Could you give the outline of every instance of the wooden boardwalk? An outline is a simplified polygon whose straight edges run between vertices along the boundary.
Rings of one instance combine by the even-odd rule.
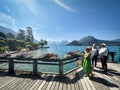
[[[108,73],[105,74],[99,67],[101,67],[101,65],[99,62],[96,69],[95,67],[93,71],[94,76],[92,77],[83,77],[83,73],[82,68],[80,68],[75,71],[68,74],[65,77],[61,78],[57,77],[59,76],[48,74],[42,74],[37,76],[33,76],[30,72],[17,72],[17,74],[15,75],[8,75],[6,72],[0,71],[0,90],[120,90],[120,63],[108,63]]]

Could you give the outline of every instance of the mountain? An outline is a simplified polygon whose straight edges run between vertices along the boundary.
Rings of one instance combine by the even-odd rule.
[[[65,40],[64,40],[60,42],[59,41],[59,45],[65,45],[69,43],[69,41]]]
[[[98,41],[95,37],[91,36],[86,36],[88,37],[85,37],[79,40],[80,44],[83,44],[88,45],[88,44],[92,45],[92,44],[97,42]]]
[[[66,45],[70,42],[66,40],[62,40],[64,41],[48,41],[48,45],[50,46],[51,45]]]
[[[81,46],[80,42],[76,40],[73,40],[73,41],[67,44],[67,45],[72,46]]]
[[[120,39],[115,39],[113,40],[111,41],[119,41],[120,43]]]
[[[81,45],[89,46],[93,44],[94,43],[96,43],[96,45],[100,45],[101,43],[105,43],[109,46],[120,46],[120,39],[110,40],[104,40],[96,39],[95,37],[91,36],[88,36],[84,37],[81,39],[77,41],[78,40],[74,40],[68,44],[66,45],[68,45],[72,46],[70,45],[75,46],[83,46]]]
[[[1,26],[0,27],[0,32],[6,33],[4,34],[10,33],[14,34],[16,37],[17,34],[18,33],[13,30],[12,29]]]

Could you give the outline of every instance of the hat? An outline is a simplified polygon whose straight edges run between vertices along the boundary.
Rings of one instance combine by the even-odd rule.
[[[102,43],[101,46],[106,46],[106,44],[104,43]]]
[[[96,46],[95,42],[93,45],[94,46]]]

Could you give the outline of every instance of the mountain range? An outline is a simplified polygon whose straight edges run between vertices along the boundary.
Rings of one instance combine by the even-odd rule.
[[[98,39],[93,36],[88,36],[84,37],[82,39],[78,40],[74,40],[68,44],[66,45],[71,46],[88,46],[93,44],[94,42],[96,45],[100,45],[101,43],[105,43],[109,46],[120,46],[120,39],[110,40],[102,40]]]
[[[61,41],[48,41],[48,45],[52,46],[53,45],[66,45],[70,43],[69,41],[65,40]]]
[[[102,43],[107,43],[105,44],[112,46],[110,45],[114,46],[112,45],[116,46],[120,46],[120,39],[108,40],[102,40],[98,39],[93,36],[88,36],[84,37],[82,39],[78,40],[74,40],[70,42],[66,40],[60,41],[48,41],[48,45],[62,45],[75,46],[84,46],[84,45],[88,46],[94,44],[92,43],[97,43],[95,44],[100,45]],[[0,32],[2,32],[6,34],[11,32],[12,33],[16,36],[17,34],[18,33],[13,30],[8,28],[7,28],[3,26],[0,26]],[[35,39],[34,42],[39,43],[39,41]]]

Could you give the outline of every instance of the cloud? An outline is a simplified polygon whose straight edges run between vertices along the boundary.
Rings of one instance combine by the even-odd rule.
[[[4,7],[9,14],[11,11],[7,6]]]
[[[34,14],[37,14],[37,11],[38,5],[36,1],[37,0],[14,0],[14,2],[16,2],[19,6],[20,4],[20,7],[24,8],[24,11],[26,9],[27,10]]]
[[[16,27],[16,20],[10,16],[3,13],[0,13],[0,25],[10,28],[12,28],[12,29]]]
[[[66,5],[59,0],[54,0],[58,5],[69,11],[74,12],[78,12],[76,10]]]

